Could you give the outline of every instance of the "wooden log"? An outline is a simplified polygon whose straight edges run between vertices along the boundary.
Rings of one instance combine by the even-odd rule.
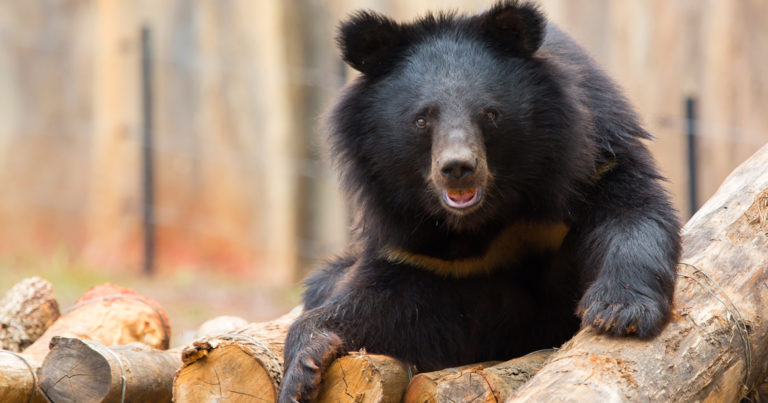
[[[650,340],[615,338],[597,334],[591,329],[584,329],[562,347],[533,378],[517,392],[511,401],[642,401],[689,402],[693,401],[734,402],[749,394],[765,377],[768,358],[768,232],[768,146],[765,146],[731,174],[717,192],[683,228],[683,250],[671,321],[657,338]]]
[[[146,402],[171,402],[174,375],[181,365],[181,347],[168,350],[157,350],[138,343],[108,347],[85,340],[55,337],[51,340],[51,349],[38,371],[40,386],[45,395],[53,402],[118,402],[122,400],[123,377],[125,377],[125,401]],[[231,332],[247,323],[244,319],[231,316],[222,316],[204,322],[195,334],[202,337]]]
[[[38,371],[41,392],[52,402],[62,403],[138,402],[155,403],[171,402],[173,377],[181,362],[179,350],[158,350],[139,343],[107,347],[101,344],[75,338],[55,337],[51,341],[51,349]]]
[[[437,389],[439,384],[446,378],[472,368],[486,368],[501,363],[498,361],[488,361],[490,362],[472,364],[417,374],[407,386],[403,399],[403,403],[419,403],[423,402],[436,403]]]
[[[37,386],[38,380],[35,371],[40,366],[40,362],[34,357],[5,350],[0,351],[0,402],[20,402],[43,403],[47,402]]]
[[[543,366],[545,362],[555,350],[542,350],[489,367],[476,366],[442,378],[437,382],[434,400],[425,400],[435,402],[448,402],[452,401],[459,402],[465,401],[495,403],[503,402],[508,398],[521,386],[526,382]]]
[[[39,277],[31,277],[23,280],[12,287],[0,301],[0,349],[19,352],[33,343],[60,315],[58,303],[53,292],[53,288],[49,282]]]
[[[182,350],[182,366],[177,372],[173,382],[173,396],[175,402],[239,402],[276,401],[279,384],[282,378],[284,341],[291,323],[301,314],[301,307],[297,307],[287,314],[271,322],[252,323],[231,333],[198,340]]]
[[[323,375],[323,379],[320,389],[318,402],[323,403],[335,403],[339,402],[360,403],[379,403],[400,402],[413,373],[407,365],[396,359],[382,355],[367,354],[363,352],[353,352],[336,360],[330,365]]]
[[[79,299],[31,345],[23,351],[26,354],[39,357],[40,361],[48,352],[51,339],[56,336],[87,339],[106,345],[116,345],[140,342],[154,348],[167,349],[170,335],[169,321],[163,308],[156,302],[129,289],[110,284],[103,284],[91,288]]]
[[[240,328],[246,327],[249,322],[242,318],[234,316],[219,316],[204,322],[197,330],[195,334],[195,338],[198,339],[206,337],[211,337],[232,332]]]

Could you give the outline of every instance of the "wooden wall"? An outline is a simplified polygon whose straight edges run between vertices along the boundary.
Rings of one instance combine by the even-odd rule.
[[[0,255],[44,253],[63,246],[89,263],[139,272],[141,265],[141,154],[140,29],[147,26],[152,32],[155,155],[159,270],[193,268],[247,273],[268,284],[290,285],[323,256],[339,251],[346,235],[347,213],[323,154],[318,119],[349,74],[339,60],[332,41],[336,22],[354,9],[368,7],[408,20],[430,9],[449,8],[476,13],[491,2],[462,0],[52,0],[0,1],[0,148]],[[703,201],[735,166],[768,140],[768,74],[768,2],[757,0],[541,0],[542,10],[583,44],[627,92],[657,140],[651,144],[683,216],[687,217],[687,163],[685,149],[684,98],[696,97],[698,106],[699,201]]]

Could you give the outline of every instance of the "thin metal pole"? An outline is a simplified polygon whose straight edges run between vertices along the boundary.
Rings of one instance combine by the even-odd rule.
[[[142,215],[144,250],[143,272],[147,275],[153,275],[155,267],[155,247],[154,176],[153,145],[153,111],[151,39],[151,30],[145,26],[141,30],[141,91],[142,113],[143,120],[141,148],[142,162]]]
[[[698,210],[697,189],[697,171],[696,148],[695,138],[696,138],[696,119],[695,110],[696,104],[694,98],[688,97],[685,101],[686,131],[687,145],[688,172],[689,186],[689,212],[691,216]]]

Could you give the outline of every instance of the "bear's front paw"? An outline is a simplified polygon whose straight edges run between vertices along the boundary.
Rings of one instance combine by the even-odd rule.
[[[291,364],[287,369],[280,386],[279,403],[313,402],[317,400],[323,370],[336,358],[341,354],[343,342],[336,334],[329,332],[322,332],[313,335],[310,343],[297,353]]]
[[[664,296],[658,295],[653,298],[627,288],[610,287],[598,281],[587,290],[578,305],[578,313],[582,320],[582,328],[590,325],[600,332],[618,336],[635,335],[641,338],[649,338],[659,333],[667,318],[670,304]]]

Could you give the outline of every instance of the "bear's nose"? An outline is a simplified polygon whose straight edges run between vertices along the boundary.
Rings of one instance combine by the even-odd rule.
[[[451,159],[443,163],[440,169],[442,175],[447,178],[457,180],[462,179],[472,174],[475,170],[477,163],[477,159],[472,161],[461,159]]]

